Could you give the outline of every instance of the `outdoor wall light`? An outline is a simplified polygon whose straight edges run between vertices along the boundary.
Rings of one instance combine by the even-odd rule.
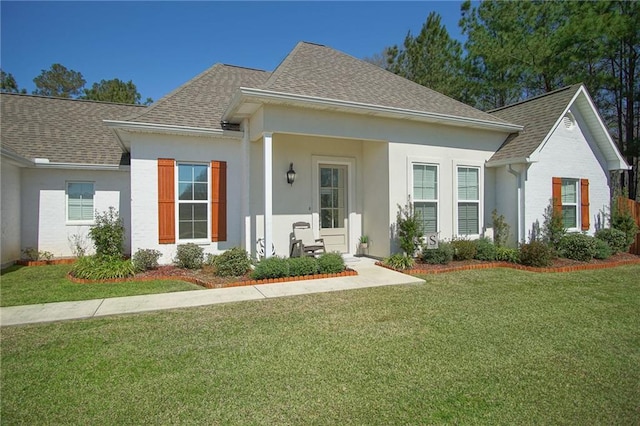
[[[286,174],[287,183],[291,185],[294,183],[296,177],[296,173],[293,168],[293,163],[290,163],[290,167]]]

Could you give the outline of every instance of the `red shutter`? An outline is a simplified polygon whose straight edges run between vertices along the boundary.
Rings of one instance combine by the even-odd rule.
[[[227,173],[227,162],[213,161],[211,163],[211,222],[212,220],[211,237],[212,241],[227,241],[227,181],[226,177]]]
[[[175,161],[172,159],[158,159],[158,212],[159,234],[159,244],[170,244],[175,243],[175,202],[174,177]]]
[[[581,203],[581,230],[585,231],[589,230],[590,226],[589,197],[589,183],[588,179],[581,179],[580,182],[581,191],[580,195]]]
[[[556,177],[552,177],[552,203],[554,212],[559,213],[557,214],[562,214],[562,178]]]

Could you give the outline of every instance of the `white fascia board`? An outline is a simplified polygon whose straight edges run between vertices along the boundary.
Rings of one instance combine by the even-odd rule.
[[[106,125],[112,129],[128,131],[134,132],[151,133],[178,134],[184,135],[225,138],[233,138],[242,139],[243,131],[233,131],[207,128],[150,123],[109,120],[102,120]]]
[[[34,165],[33,161],[19,155],[1,147],[0,154],[1,155],[20,167],[29,167]]]
[[[517,158],[509,158],[500,160],[490,161],[485,162],[485,166],[490,168],[493,167],[497,167],[514,164],[528,164],[537,162],[529,157],[521,157]]]
[[[74,163],[50,162],[36,162],[32,165],[39,169],[42,168],[76,170],[88,170],[111,171],[130,171],[130,165],[123,166],[123,165],[100,164]]]
[[[240,87],[236,92],[223,116],[223,120],[229,119],[244,100],[251,98],[278,103],[293,104],[301,106],[318,107],[355,113],[384,116],[392,118],[402,118],[428,122],[445,123],[460,126],[503,131],[511,133],[523,130],[524,126],[485,120],[422,111],[412,110],[348,101],[277,92],[251,88]]]

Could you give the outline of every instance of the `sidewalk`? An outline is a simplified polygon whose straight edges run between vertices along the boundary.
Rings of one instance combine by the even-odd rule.
[[[357,276],[310,280],[217,289],[210,289],[180,292],[67,302],[63,302],[7,307],[0,308],[0,326],[5,326],[88,318],[122,314],[127,314],[160,310],[201,306],[224,303],[281,297],[391,285],[423,283],[420,279],[376,266],[374,260],[366,258],[345,258],[347,266],[357,271]]]

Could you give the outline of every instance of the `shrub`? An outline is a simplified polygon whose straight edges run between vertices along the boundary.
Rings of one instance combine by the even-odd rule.
[[[289,264],[287,259],[275,256],[263,259],[257,264],[251,278],[258,279],[281,278],[289,276]]]
[[[217,256],[213,257],[212,262],[212,266],[214,266],[216,270],[216,274],[223,277],[230,276],[242,276],[251,268],[251,261],[247,251],[239,247],[234,247]]]
[[[423,232],[420,220],[419,214],[414,210],[413,205],[409,199],[407,203],[404,207],[398,205],[398,210],[396,224],[400,248],[402,249],[405,254],[411,257],[414,257],[420,246],[420,241],[423,236]]]
[[[461,239],[454,239],[451,243],[454,249],[454,259],[459,261],[473,259],[476,255],[477,251],[475,243],[471,240]]]
[[[558,252],[560,256],[569,259],[587,262],[591,260],[595,256],[596,246],[595,238],[581,233],[569,233],[562,237],[558,245]]]
[[[537,241],[532,241],[532,242],[520,245],[519,259],[521,264],[536,267],[546,267],[551,265],[553,257],[553,249],[544,243]]]
[[[204,252],[203,248],[193,243],[184,244],[178,245],[176,254],[176,258],[173,260],[178,267],[188,269],[200,269],[202,266],[204,258]]]
[[[124,233],[124,229],[122,221],[117,211],[114,207],[109,207],[109,209],[101,214],[96,212],[95,220],[95,224],[89,231],[89,235],[93,241],[96,249],[96,254],[100,256],[115,257],[122,257],[123,253]]]
[[[161,252],[157,250],[149,249],[139,249],[134,254],[132,258],[133,265],[134,265],[137,271],[144,271],[157,268],[158,266],[158,260],[161,256]]]
[[[611,212],[611,228],[619,230],[625,233],[626,237],[626,242],[625,249],[620,251],[628,252],[630,246],[634,243],[638,228],[630,211],[624,204],[620,204],[619,197],[616,197]]]
[[[31,261],[45,260],[47,261],[52,260],[54,256],[52,252],[46,251],[39,251],[31,247],[22,250],[25,259]]]
[[[497,209],[492,210],[492,224],[494,232],[494,236],[493,241],[496,246],[504,246],[508,240],[510,228],[510,225],[506,221],[503,215],[497,215]]]
[[[549,204],[545,210],[544,215],[543,213],[544,220],[542,228],[542,241],[557,251],[559,242],[566,233],[566,229],[564,226],[561,212],[553,208],[553,204]]]
[[[342,272],[346,269],[343,257],[338,253],[324,253],[317,258],[318,270],[319,274],[325,274],[338,273]]]
[[[305,256],[305,257],[292,258],[288,259],[289,267],[289,276],[303,276],[316,274],[318,270],[318,264],[316,259],[312,257]]]
[[[602,240],[608,245],[611,250],[611,254],[615,254],[619,252],[626,252],[629,250],[629,246],[627,243],[627,238],[626,233],[618,229],[612,228],[606,228],[598,231],[595,234],[596,239]]]
[[[422,261],[429,264],[447,264],[453,260],[454,249],[451,243],[445,242],[439,242],[438,248],[432,249],[423,248],[421,256]]]
[[[123,259],[121,256],[103,256],[95,255],[81,257],[74,263],[71,272],[76,278],[95,280],[123,278],[134,276],[136,269],[132,261]]]
[[[604,241],[598,238],[594,239],[596,245],[595,249],[595,253],[594,257],[597,259],[608,259],[612,254],[612,250],[608,244]]]
[[[400,253],[397,253],[385,259],[383,263],[387,266],[397,270],[403,270],[411,268],[414,264],[414,260],[413,258]]]
[[[494,261],[496,257],[496,245],[488,238],[483,237],[474,241],[476,249],[476,254],[473,258],[484,261]]]
[[[518,249],[510,248],[506,247],[498,246],[495,253],[495,260],[500,261],[514,263],[520,263],[520,258]]]

